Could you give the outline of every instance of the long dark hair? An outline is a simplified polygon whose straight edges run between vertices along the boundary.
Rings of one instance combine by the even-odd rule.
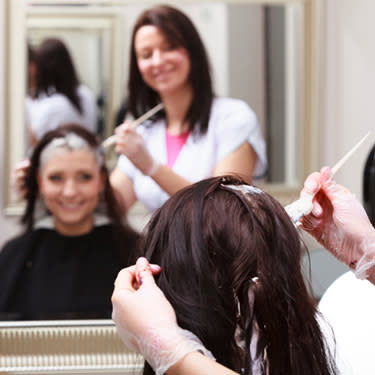
[[[298,233],[282,206],[269,195],[258,189],[250,187],[241,180],[233,177],[216,177],[201,181],[176,193],[155,213],[149,224],[142,248],[145,256],[152,262],[161,265],[163,271],[156,281],[174,308],[180,326],[195,333],[216,358],[218,362],[238,372],[251,375],[253,360],[250,356],[249,347],[257,325],[259,333],[256,348],[263,374],[276,375],[327,375],[336,373],[335,365],[327,348],[317,318],[315,304],[306,287],[300,266],[302,246]],[[152,374],[151,369],[147,364],[143,374]],[[236,190],[232,185],[241,186]]]
[[[82,114],[82,106],[77,91],[79,80],[71,56],[67,47],[60,39],[54,38],[48,38],[43,40],[37,49],[35,54],[36,68],[36,96],[42,93],[49,95],[51,94],[50,89],[66,96],[77,110]]]
[[[39,197],[39,189],[37,177],[40,164],[41,153],[55,138],[62,138],[72,133],[77,135],[87,142],[92,150],[100,150],[100,142],[96,135],[78,124],[67,124],[45,134],[34,149],[30,159],[30,166],[27,171],[25,180],[26,196],[26,207],[23,215],[21,221],[25,226],[27,231],[32,230],[34,225],[35,217],[36,204]],[[131,254],[124,254],[124,247],[135,250],[139,235],[124,221],[122,213],[124,211],[116,197],[110,184],[108,170],[103,162],[101,168],[101,172],[104,176],[104,186],[103,199],[106,213],[110,219],[114,229],[114,241],[119,254],[122,259],[126,259],[125,265],[135,260],[135,251]]]
[[[183,13],[179,10],[170,6],[165,5],[161,5],[149,9],[145,11],[140,15],[133,28],[131,45],[128,90],[129,93],[127,101],[129,110],[136,118],[149,109],[157,104],[160,100],[158,93],[148,86],[143,80],[138,67],[134,44],[137,31],[143,26],[148,25],[153,25],[159,29],[173,46],[185,48],[188,53],[191,65],[189,80],[192,86],[193,92],[193,99],[190,107],[185,115],[185,119],[189,124],[189,130],[203,135],[207,130],[210,112],[214,95],[212,86],[211,71],[207,53],[197,30],[191,20]],[[163,116],[159,114],[157,117]]]

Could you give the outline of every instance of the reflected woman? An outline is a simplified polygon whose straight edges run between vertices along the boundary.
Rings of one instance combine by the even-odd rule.
[[[127,122],[116,128],[117,141],[115,150],[121,155],[116,168],[110,177],[112,185],[124,200],[126,208],[130,208],[139,199],[151,213],[159,207],[173,194],[192,183],[208,177],[226,174],[237,174],[249,182],[256,176],[264,174],[266,166],[265,144],[258,125],[256,115],[244,101],[229,98],[215,97],[211,78],[210,67],[205,47],[197,30],[190,19],[181,11],[173,7],[161,5],[146,10],[140,15],[133,29],[130,56],[127,109],[134,117],[138,117],[149,109],[161,102],[165,109],[158,113],[153,120],[140,126],[135,131]]]
[[[33,96],[26,99],[26,118],[32,146],[47,132],[55,129],[64,124],[73,123],[79,124],[91,131],[96,131],[97,111],[95,97],[89,88],[80,83],[71,56],[67,47],[60,39],[52,38],[46,38],[35,50],[35,91]]]
[[[96,137],[79,125],[66,125],[46,134],[37,145],[31,157],[31,165],[26,174],[27,204],[22,220],[27,232],[8,242],[0,253],[0,311],[11,318],[27,319],[70,318],[109,318],[111,314],[110,298],[115,278],[121,268],[132,263],[138,236],[126,225],[122,223],[120,210],[109,183],[108,172],[103,163],[103,154]]]

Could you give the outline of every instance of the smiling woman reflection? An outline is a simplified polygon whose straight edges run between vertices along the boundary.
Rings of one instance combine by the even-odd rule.
[[[110,297],[116,275],[122,267],[131,263],[136,244],[137,236],[129,227],[122,224],[119,207],[110,187],[107,170],[103,163],[103,154],[95,136],[78,125],[67,125],[46,134],[35,149],[31,158],[31,165],[26,175],[27,197],[27,205],[22,221],[26,227],[25,233],[7,243],[0,255],[0,309],[5,318],[16,319],[83,318],[109,318],[111,313]]]
[[[226,174],[238,174],[250,183],[254,175],[263,175],[266,165],[265,145],[260,131],[255,114],[247,104],[240,100],[215,97],[212,85],[209,62],[205,48],[195,27],[189,18],[179,10],[169,6],[157,6],[147,10],[140,15],[133,29],[129,74],[127,109],[134,117],[138,117],[161,101],[165,110],[158,113],[153,120],[140,126],[135,130],[127,122],[116,128],[116,151],[121,154],[117,167],[111,175],[112,186],[120,193],[128,209],[137,200],[141,201],[151,213],[159,207],[173,194],[192,183],[208,177]]]

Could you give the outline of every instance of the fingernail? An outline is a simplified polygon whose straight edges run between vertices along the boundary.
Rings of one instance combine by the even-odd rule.
[[[144,268],[146,269],[149,265],[148,261],[145,257],[142,257],[138,258],[137,262],[137,266],[140,267]]]
[[[322,212],[322,208],[319,206],[314,206],[312,212],[313,215],[316,216],[320,216]]]
[[[305,186],[309,191],[313,192],[317,189],[318,185],[316,181],[312,179],[308,180],[307,179]]]
[[[137,273],[138,275],[138,281],[140,285],[142,285],[143,279],[150,267],[147,259],[143,257],[139,257],[136,263],[136,267],[138,271]]]

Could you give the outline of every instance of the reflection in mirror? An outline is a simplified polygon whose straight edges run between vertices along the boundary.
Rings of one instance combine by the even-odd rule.
[[[34,50],[37,50],[41,43],[48,38],[56,38],[62,41],[66,46],[72,58],[79,82],[91,90],[94,95],[97,109],[97,116],[94,130],[103,138],[106,136],[105,127],[108,111],[107,104],[108,90],[110,71],[109,59],[110,53],[110,33],[108,28],[83,28],[80,24],[80,20],[74,17],[70,18],[68,24],[59,25],[59,20],[48,19],[48,23],[35,17],[29,16],[27,24],[27,38],[28,46]]]
[[[293,185],[299,180],[301,166],[298,162],[302,159],[295,157],[302,130],[295,125],[301,122],[303,97],[300,93],[302,88],[298,87],[302,66],[301,37],[302,33],[301,4],[279,5],[237,4],[226,4],[222,2],[209,2],[204,4],[186,3],[177,5],[190,16],[200,32],[208,50],[212,66],[216,93],[221,96],[227,96],[242,99],[254,109],[267,142],[269,166],[264,182],[268,183]],[[29,6],[27,20],[27,38],[34,45],[46,37],[57,36],[66,42],[74,57],[82,82],[88,85],[95,93],[99,107],[98,125],[100,134],[109,136],[120,120],[121,109],[125,109],[130,38],[131,29],[138,13],[147,6],[138,3],[116,7],[104,7],[106,13],[113,14],[112,22],[119,25],[116,48],[121,51],[119,64],[120,68],[115,77],[111,76],[111,69],[108,59],[114,40],[107,28],[93,27],[87,28],[80,26],[83,15],[81,6],[65,8],[53,7],[48,8],[49,18],[43,17],[46,6]],[[116,93],[111,88],[115,81],[121,82]],[[89,14],[97,13],[93,8],[87,7]],[[61,17],[61,12],[66,13],[65,17]]]
[[[311,90],[311,80],[312,68],[306,64],[306,56],[311,58],[311,36],[305,34],[311,20],[310,9],[304,1],[275,0],[271,1],[250,0],[237,2],[224,0],[201,3],[185,1],[174,4],[188,14],[196,25],[206,45],[212,65],[216,94],[243,99],[256,112],[267,146],[269,168],[262,181],[257,181],[284,201],[295,196],[304,176],[310,171],[313,160],[312,148],[303,148],[304,143],[311,135],[310,122],[312,117]],[[19,111],[22,101],[20,94],[24,90],[26,78],[20,64],[26,60],[25,53],[15,46],[28,41],[34,45],[47,36],[55,36],[64,40],[72,53],[81,81],[94,91],[99,110],[97,119],[98,131],[103,137],[109,137],[124,115],[124,99],[127,95],[127,82],[130,32],[136,16],[151,3],[121,1],[117,2],[103,2],[95,0],[74,4],[74,1],[56,0],[47,1],[39,0],[24,4],[21,0],[17,0],[11,5],[13,17],[10,23],[10,29],[13,41],[10,45],[10,59],[11,63],[9,120],[11,124],[8,131],[9,145],[15,139],[25,138],[24,114]],[[15,164],[25,156],[27,146],[26,141],[10,148],[6,168],[10,172]],[[6,214],[20,214],[20,204],[9,186],[6,191]]]
[[[280,184],[285,190],[299,188],[304,171],[304,155],[301,147],[305,129],[298,124],[303,124],[305,98],[302,84],[304,75],[303,24],[304,1],[277,2],[273,5],[265,5],[258,1],[250,2],[213,1],[204,3],[184,2],[173,4],[188,14],[197,27],[207,48],[213,69],[213,79],[217,95],[238,98],[247,102],[257,115],[264,136],[267,142],[269,168],[261,183],[266,187]],[[99,111],[97,122],[99,135],[106,137],[112,134],[114,127],[120,122],[118,115],[127,95],[127,80],[131,29],[138,14],[149,5],[140,1],[127,4],[126,1],[91,6],[79,5],[58,5],[58,1],[35,1],[22,10],[26,15],[25,41],[36,47],[45,37],[59,37],[66,43],[73,57],[81,81],[95,93]],[[14,150],[8,162],[8,169],[24,157],[27,144]],[[8,213],[14,213],[20,204],[8,190]],[[12,100],[18,103],[16,108],[22,108],[22,95],[13,95]],[[23,121],[15,121],[16,129],[24,132]],[[20,78],[12,78],[16,86],[20,87]],[[22,115],[15,115],[12,109],[12,116],[19,119]],[[26,88],[26,76],[21,84]],[[10,130],[11,139],[16,132]]]
[[[121,205],[117,200],[109,182],[109,176],[100,147],[100,143],[93,133],[78,124],[68,124],[46,133],[37,144],[30,157],[30,165],[25,185],[27,192],[25,214],[21,217],[25,232],[7,242],[0,251],[0,319],[40,320],[69,319],[110,319],[112,310],[111,296],[115,279],[122,268],[128,267],[134,263],[138,236],[125,222],[122,214]]]

